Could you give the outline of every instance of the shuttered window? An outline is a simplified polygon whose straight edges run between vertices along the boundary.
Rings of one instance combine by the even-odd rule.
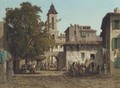
[[[85,57],[85,53],[81,53],[81,58],[84,59]]]
[[[113,31],[115,29],[120,29],[120,20],[113,20],[112,25],[112,27]]]
[[[112,38],[112,50],[114,51],[116,49],[120,49],[120,38]]]
[[[86,37],[86,32],[81,32],[81,37]]]

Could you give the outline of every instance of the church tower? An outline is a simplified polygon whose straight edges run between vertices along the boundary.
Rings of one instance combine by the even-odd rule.
[[[56,40],[58,36],[57,25],[57,15],[58,13],[55,8],[53,4],[51,4],[50,8],[47,14],[47,18],[48,26],[48,30],[53,39]]]

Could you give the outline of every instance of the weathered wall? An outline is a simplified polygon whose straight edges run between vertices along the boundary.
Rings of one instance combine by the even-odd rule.
[[[48,19],[48,30],[51,36],[54,35],[55,39],[56,40],[58,36],[57,24],[56,19],[57,21],[57,15],[55,14],[49,14],[48,17],[47,21]],[[52,18],[54,18],[54,29],[52,29]]]
[[[69,25],[71,26],[67,28],[65,32],[66,34],[66,40],[67,42],[71,42],[75,41],[73,42],[79,41],[83,41],[81,40],[88,41],[97,41],[95,40],[99,41],[103,40],[98,36],[96,36],[96,30],[91,29],[90,26],[84,26],[74,25]],[[81,34],[82,33],[84,32],[85,33],[85,37],[82,37]],[[85,27],[86,27],[85,29],[84,27]],[[88,29],[87,27],[89,27]]]
[[[66,64],[65,53],[63,52],[59,52],[58,57],[57,55],[58,63],[58,70],[63,70],[63,67],[64,69]]]
[[[108,39],[110,40],[107,40],[111,43],[108,43],[108,49],[110,52],[109,57],[110,55],[110,65],[111,75],[116,75],[120,74],[120,69],[114,67],[114,61],[115,57],[114,54],[114,50],[112,50],[112,38],[120,38],[120,30],[118,29],[114,29],[113,31],[112,26],[113,19],[114,20],[120,20],[120,15],[118,16],[114,16],[110,18],[110,24],[108,28],[110,28],[110,31],[109,29],[110,32],[108,32],[110,36],[111,37],[107,36],[110,37]]]
[[[90,60],[91,59],[90,55],[93,54],[95,55],[95,63],[98,65],[102,65],[103,60],[102,53],[100,49],[102,48],[100,47],[96,47],[94,48],[92,47],[88,49],[88,48],[79,49],[79,51],[76,47],[75,49],[76,46],[75,45],[73,51],[70,51],[69,48],[71,47],[67,46],[66,51],[66,66],[68,70],[71,63],[72,64],[74,62],[85,63],[86,60]],[[85,55],[85,57],[83,58],[81,57],[81,53],[84,53]]]

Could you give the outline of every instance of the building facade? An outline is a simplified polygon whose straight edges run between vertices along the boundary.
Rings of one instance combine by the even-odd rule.
[[[77,62],[81,64],[81,63],[85,64],[86,62],[86,61],[95,63],[97,67],[97,65],[102,65],[103,61],[102,63],[103,59],[102,61],[102,50],[101,52],[102,45],[101,47],[102,38],[98,36],[96,36],[96,30],[91,29],[91,27],[89,26],[85,26],[73,25],[69,25],[71,26],[67,28],[65,32],[66,36],[66,42],[64,46],[64,50],[65,54],[66,66],[68,70],[70,66],[73,62]]]
[[[108,13],[106,14],[102,21],[101,30],[102,28],[101,36],[103,39],[103,43],[102,43],[104,48],[107,50],[106,55],[105,54],[106,58],[105,63],[108,64],[109,69],[108,70],[111,74],[112,75],[116,75],[120,73],[120,11],[117,7],[115,10],[114,8],[114,12]]]

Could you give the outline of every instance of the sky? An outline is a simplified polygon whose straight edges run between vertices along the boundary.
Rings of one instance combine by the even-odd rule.
[[[31,5],[35,5],[40,6],[43,12],[39,15],[41,15],[41,19],[44,21],[46,21],[47,17],[46,13],[47,14],[50,7],[52,3],[54,4],[56,11],[57,9],[58,15],[58,19],[62,18],[60,22],[58,22],[58,31],[64,33],[64,32],[70,25],[71,24],[78,24],[82,26],[83,25],[88,25],[92,27],[90,28],[97,30],[97,35],[99,35],[101,31],[101,26],[102,18],[109,12],[113,12],[114,8],[118,7],[119,9],[120,7],[120,0],[0,0],[0,21],[3,21],[3,19],[5,16],[5,9],[9,7],[15,8],[16,7],[20,7],[20,3],[28,1],[29,2],[33,4]]]

